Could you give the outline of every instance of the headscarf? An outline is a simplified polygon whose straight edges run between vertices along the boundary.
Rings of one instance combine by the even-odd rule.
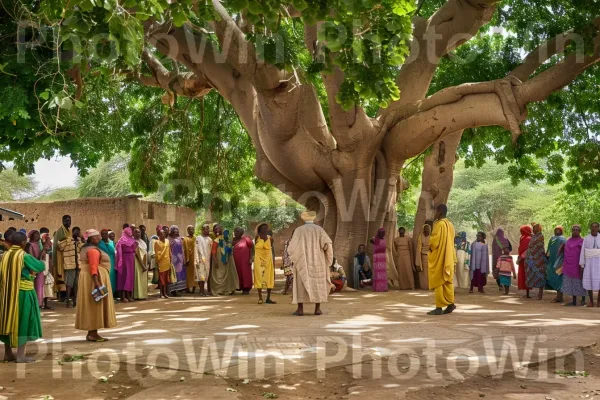
[[[222,235],[222,239],[218,241],[218,245],[221,251],[221,260],[224,265],[227,265],[228,261],[228,257],[232,254],[232,247],[229,241],[229,230],[225,229]]]
[[[32,238],[34,233],[39,233],[39,231],[34,229],[33,229],[29,231],[28,236],[27,234],[30,244],[30,254],[32,254],[38,260],[41,254],[41,247],[39,242],[32,242]]]
[[[555,227],[554,230],[557,231],[555,230],[560,230],[561,234],[565,235],[564,234],[564,230],[563,226],[559,225]]]
[[[507,247],[510,247],[510,243],[508,239],[504,236],[504,230],[498,227],[496,234],[492,243],[492,267],[495,268],[497,264],[498,259],[502,254],[502,250]]]
[[[90,229],[86,231],[84,235],[84,239],[87,241],[90,237],[99,236],[100,236],[100,232],[94,229]]]
[[[23,233],[23,234],[27,235],[27,233],[26,229],[22,228],[18,230],[20,231],[19,232]]]
[[[533,232],[532,227],[531,225],[523,225],[520,229],[521,236],[520,239],[519,251],[519,255],[523,258],[524,254],[528,248],[530,243]]]
[[[159,224],[156,226],[156,231],[157,233],[164,228],[163,227],[163,226]]]
[[[121,237],[118,241],[116,245],[117,257],[116,270],[120,272],[123,265],[123,251],[122,246],[130,247],[136,245],[137,247],[137,241],[133,237],[132,228],[128,227],[123,230],[123,233]]]
[[[461,248],[463,243],[466,243],[467,239],[467,235],[466,232],[462,231],[458,233],[457,234],[454,241],[456,250]]]
[[[179,229],[177,225],[171,225],[169,229],[170,233],[171,232],[175,229],[177,229],[179,232]]]

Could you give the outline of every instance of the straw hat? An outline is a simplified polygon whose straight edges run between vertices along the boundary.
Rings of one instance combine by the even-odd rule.
[[[301,214],[301,216],[302,220],[306,222],[312,222],[316,219],[317,215],[317,213],[313,211],[306,211]]]

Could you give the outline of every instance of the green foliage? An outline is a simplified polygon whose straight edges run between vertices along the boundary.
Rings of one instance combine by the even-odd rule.
[[[173,109],[166,108],[159,100],[142,107],[133,117],[131,125],[135,136],[129,169],[131,177],[132,188],[145,194],[160,191],[164,193],[164,201],[177,202],[196,208],[209,208],[214,212],[220,212],[229,207],[235,208],[243,195],[248,193],[253,184],[257,187],[266,187],[255,178],[253,170],[255,155],[250,139],[233,108],[216,93],[210,93],[199,102],[190,99],[179,101]]]
[[[566,181],[566,190],[572,193],[599,188],[600,180],[600,159],[596,156],[600,151],[600,69],[596,68],[584,72],[564,90],[555,92],[545,101],[528,105],[528,116],[516,146],[512,145],[510,133],[500,127],[483,127],[465,130],[458,150],[468,167],[481,167],[486,161],[491,159],[500,164],[509,166],[508,173],[515,184],[525,181],[533,183],[543,179],[550,184],[559,184]],[[588,23],[598,15],[598,2],[594,0],[557,0],[524,1],[508,0],[499,10],[492,22],[510,35],[490,34],[488,26],[481,29],[478,36],[443,59],[437,70],[430,89],[430,94],[449,86],[470,82],[486,81],[503,78],[519,64],[523,54],[533,50],[542,43],[560,33],[573,29],[582,39],[577,46],[567,48],[567,53],[575,51],[588,51],[590,38],[597,32]],[[435,1],[425,1],[420,15],[429,15],[441,4]],[[556,64],[562,58],[554,56],[538,73]],[[545,166],[539,165],[543,159]]]
[[[508,167],[496,164],[492,160],[480,168],[465,168],[464,161],[460,161],[456,164],[454,183],[448,203],[449,211],[449,218],[455,223],[457,230],[463,230],[468,232],[483,231],[490,234],[500,227],[504,229],[513,243],[518,242],[520,226],[535,221],[547,227],[559,224],[564,221],[556,218],[553,211],[555,206],[554,200],[561,189],[557,187],[552,187],[540,182],[535,185],[529,185],[522,183],[514,185],[508,172]]]
[[[5,202],[30,198],[34,193],[36,186],[35,180],[30,176],[22,176],[12,169],[8,169],[0,171],[0,180],[2,183],[0,186],[0,201]]]
[[[63,187],[65,188],[60,188],[52,190],[47,193],[39,195],[31,199],[31,201],[46,201],[50,202],[57,201],[64,201],[79,198],[79,189],[76,187]]]
[[[107,161],[101,161],[96,168],[92,169],[89,174],[84,177],[79,179],[78,184],[79,193],[80,197],[121,197],[132,193],[129,181],[129,174],[126,166],[129,160],[126,155],[120,154]]]
[[[588,191],[580,193],[567,193],[563,192],[557,197],[555,205],[553,209],[553,216],[555,220],[562,221],[566,229],[571,226],[577,224],[581,225],[583,233],[589,232],[589,227],[592,222],[598,222],[600,219],[600,199],[597,194],[597,191]]]
[[[238,226],[242,227],[247,230],[250,224],[267,221],[271,226],[273,233],[283,229],[296,222],[304,208],[285,195],[277,191],[270,191],[266,193],[263,191],[252,189],[248,195],[244,198],[236,209],[224,214],[220,219],[224,225],[232,228]]]

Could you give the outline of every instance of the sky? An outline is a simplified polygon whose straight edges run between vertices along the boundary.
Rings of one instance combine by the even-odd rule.
[[[40,160],[35,163],[35,174],[33,175],[38,185],[38,189],[51,188],[53,189],[63,187],[75,186],[77,175],[77,169],[70,166],[72,160],[68,157],[56,157],[50,160]]]

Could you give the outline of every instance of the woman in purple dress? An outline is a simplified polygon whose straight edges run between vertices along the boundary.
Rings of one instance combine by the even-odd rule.
[[[566,303],[567,306],[577,306],[577,297],[581,296],[581,306],[585,305],[585,299],[588,293],[584,288],[582,282],[583,271],[580,265],[580,257],[584,240],[581,236],[581,228],[579,224],[572,227],[572,236],[569,238],[564,246],[564,255],[557,260],[557,267],[562,261],[562,277],[563,275],[562,291],[564,294],[571,295],[572,299],[571,303]]]
[[[117,272],[117,290],[121,293],[121,302],[126,303],[134,301],[133,296],[135,277],[135,255],[138,244],[136,240],[134,239],[132,230],[130,227],[126,227],[123,231],[122,235],[116,246],[116,266],[115,268]]]
[[[373,273],[372,286],[374,292],[385,292],[388,290],[387,273],[387,265],[386,252],[387,248],[385,238],[385,228],[380,228],[377,233],[377,235],[370,241],[373,245]]]
[[[187,289],[187,276],[186,269],[184,265],[184,256],[183,241],[179,234],[178,226],[174,225],[169,228],[169,242],[171,254],[171,262],[175,272],[176,278],[176,282],[171,283],[168,287],[168,292],[173,293],[176,297],[178,291]]]

